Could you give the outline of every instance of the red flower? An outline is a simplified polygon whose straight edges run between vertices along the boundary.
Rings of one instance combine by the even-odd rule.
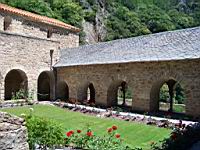
[[[113,129],[112,128],[108,128],[108,133],[111,133]]]
[[[68,132],[72,133],[70,134],[74,134],[74,131],[72,130]]]
[[[113,125],[112,128],[113,130],[117,130],[117,126]]]
[[[82,131],[81,130],[77,130],[77,133],[81,133]]]
[[[67,132],[66,135],[68,137],[69,137],[73,134],[71,132]]]
[[[174,141],[177,137],[176,133],[172,133],[171,136],[171,137]]]
[[[116,138],[120,138],[120,134],[116,134],[115,136]]]
[[[74,134],[74,131],[72,130],[68,132],[67,131],[66,136],[69,137],[73,134]]]
[[[88,131],[87,134],[88,137],[91,137],[92,136],[92,132],[90,131]]]

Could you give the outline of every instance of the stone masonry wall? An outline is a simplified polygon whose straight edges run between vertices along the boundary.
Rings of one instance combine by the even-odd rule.
[[[184,89],[186,94],[186,114],[193,116],[200,116],[200,67],[200,60],[187,61],[153,62],[134,63],[102,65],[78,66],[58,68],[57,70],[58,76],[58,82],[62,81],[66,82],[69,88],[69,97],[78,99],[83,100],[85,90],[89,84],[89,83],[93,83],[96,93],[95,101],[97,105],[110,106],[113,104],[113,90],[123,81],[125,81],[131,89],[133,94],[132,105],[132,110],[143,111],[156,111],[158,104],[158,96],[160,87],[169,79],[173,79],[180,83]]]
[[[23,119],[9,115],[8,113],[0,112],[0,149],[3,150],[29,150],[29,147],[27,142],[28,138],[27,128],[24,125],[24,119]]]
[[[4,18],[9,16],[12,20],[11,23],[6,31],[6,32],[11,33],[23,35],[25,36],[29,36],[33,37],[46,39],[55,40],[60,42],[60,48],[75,47],[79,46],[79,38],[78,34],[71,32],[67,30],[62,29],[62,28],[49,25],[42,23],[37,22],[33,22],[21,17],[17,16],[14,14],[7,14],[0,12],[0,31],[3,31],[4,28],[3,27]],[[49,38],[47,38],[47,33],[50,28],[52,31],[52,36]]]
[[[4,18],[1,14],[0,17],[0,30],[2,31],[3,30],[3,26]]]
[[[1,85],[0,90],[1,88],[0,99],[4,99],[4,81],[6,76],[8,72],[14,69],[19,69],[23,71],[26,75],[28,79],[28,89],[31,90],[37,91],[37,80],[40,73],[44,71],[49,71],[50,69],[50,61],[51,63],[50,54],[50,50],[53,49],[54,51],[53,59],[53,63],[54,63],[58,60],[59,56],[59,42],[50,40],[35,38],[17,35],[3,32],[0,32],[0,65],[1,67],[0,72],[1,76],[2,76],[0,81]]]

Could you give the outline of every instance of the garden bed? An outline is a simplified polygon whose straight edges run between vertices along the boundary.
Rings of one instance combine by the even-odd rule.
[[[123,112],[113,111],[110,109],[102,109],[88,106],[82,105],[73,104],[62,102],[53,102],[53,104],[62,108],[66,108],[72,111],[79,112],[86,114],[92,115],[101,118],[111,118],[118,119],[131,122],[136,122],[143,123],[149,125],[154,125],[158,127],[168,128],[172,129],[179,125],[180,123],[185,125],[186,126],[190,124],[194,124],[196,122],[189,121],[185,121],[173,119],[163,118],[150,116],[146,115],[142,115],[128,112]]]
[[[121,136],[121,140],[122,138],[126,144],[133,148],[136,147],[140,147],[144,149],[149,149],[151,141],[157,142],[167,137],[169,137],[171,130],[162,128],[159,128],[155,126],[148,126],[144,124],[135,122],[130,122],[117,119],[107,118],[102,118],[78,112],[69,111],[68,109],[62,109],[58,107],[49,105],[39,105],[41,104],[37,105],[19,107],[0,109],[0,111],[5,111],[15,115],[21,116],[19,115],[24,114],[29,114],[30,111],[29,108],[33,108],[33,115],[44,118],[49,119],[51,119],[62,125],[66,132],[70,130],[75,130],[80,129],[85,133],[89,127],[93,130],[94,134],[100,136],[104,136],[107,132],[107,128],[113,125],[115,125],[119,127],[119,132]],[[63,135],[65,134],[64,132]]]
[[[7,108],[14,107],[25,106],[32,105],[38,103],[37,101],[28,101],[24,99],[20,99],[18,100],[0,100],[0,108]]]

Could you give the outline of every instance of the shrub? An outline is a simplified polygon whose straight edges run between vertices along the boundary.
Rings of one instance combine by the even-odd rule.
[[[200,123],[197,123],[193,125],[188,125],[186,128],[185,125],[181,123],[176,129],[172,132],[170,137],[165,139],[159,143],[154,143],[151,145],[153,150],[182,150],[189,149],[192,145],[200,140]]]
[[[25,99],[27,95],[26,93],[28,93],[23,89],[18,90],[20,91],[14,92],[12,94],[11,100]]]
[[[11,100],[25,99],[27,102],[31,102],[33,100],[34,94],[34,90],[31,90],[30,92],[26,90],[22,89],[18,90],[20,91],[14,92],[12,94]]]
[[[53,121],[38,117],[30,115],[25,117],[26,121],[26,126],[28,130],[28,141],[30,149],[35,149],[35,145],[40,145],[38,146],[42,149],[52,148],[56,146],[59,146],[64,144],[63,139],[63,130],[61,126]]]

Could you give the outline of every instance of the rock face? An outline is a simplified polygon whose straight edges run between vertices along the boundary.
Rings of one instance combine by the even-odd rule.
[[[105,21],[104,21],[108,14],[105,8],[105,0],[97,0],[98,8],[99,8],[97,12],[96,19],[96,32],[98,36],[98,41],[103,41],[106,35],[106,30]]]
[[[23,125],[25,124],[24,119],[23,119],[16,117],[10,115],[10,114],[2,112],[0,112],[0,149],[3,150],[9,150],[7,149],[14,150],[28,150],[29,148],[27,141],[28,139],[27,132],[27,128]]]
[[[85,33],[85,40],[86,44],[93,44],[98,42],[102,42],[103,41],[105,37],[107,32],[105,22],[106,17],[107,19],[108,14],[107,10],[106,12],[105,0],[95,0],[95,5],[96,3],[97,10],[94,22],[92,23],[85,21],[83,21],[83,29]],[[81,3],[88,12],[92,11],[90,4],[85,1],[81,1]]]
[[[93,44],[98,42],[97,34],[95,28],[95,27],[92,23],[85,21],[83,23],[83,27],[85,34],[85,43],[88,44]]]

